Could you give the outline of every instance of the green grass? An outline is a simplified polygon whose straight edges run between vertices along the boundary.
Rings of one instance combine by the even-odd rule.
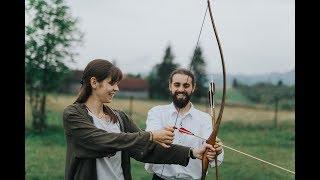
[[[27,129],[26,136],[25,135],[26,143],[25,151],[26,157],[25,167],[26,169],[26,179],[34,180],[39,179],[53,180],[60,179],[64,179],[64,171],[65,161],[66,145],[62,127],[57,127],[53,128],[51,127],[47,129],[47,130],[40,134]]]
[[[249,101],[249,99],[242,94],[241,93],[240,91],[232,88],[228,88],[227,90],[226,97],[226,102],[231,103],[243,104],[248,105],[253,105],[253,103]],[[216,93],[216,95],[217,99],[221,100],[222,96],[222,90],[218,90]]]
[[[279,122],[277,130],[273,126],[272,121],[268,120],[262,121],[246,121],[234,119],[231,121],[223,121],[220,126],[219,137],[225,145],[229,146],[280,166],[294,171],[295,153],[294,144],[295,146],[295,127],[294,120],[283,121]],[[50,104],[48,112],[48,129],[41,133],[36,132],[31,129],[30,116],[26,116],[25,150],[26,158],[25,166],[26,168],[26,179],[39,180],[63,179],[64,175],[66,144],[62,124],[62,107],[51,107]],[[219,175],[221,179],[295,179],[294,175],[274,167],[255,160],[229,150],[225,148],[225,157],[223,162],[219,169]],[[146,172],[143,163],[136,161],[133,158],[131,162],[132,168],[132,175],[134,179],[143,180],[151,179],[151,175]],[[135,114],[137,124],[144,130],[145,122],[144,124],[146,114]],[[215,179],[215,169],[209,169],[209,173],[206,179]]]
[[[224,144],[272,163],[294,171],[295,153],[294,146],[295,136],[294,111],[282,112],[279,111],[279,122],[277,130],[274,127],[272,117],[264,110],[230,107],[226,107],[219,131],[219,137]],[[64,175],[66,144],[62,124],[62,109],[73,102],[75,96],[59,95],[52,95],[48,98],[47,123],[49,128],[42,133],[37,133],[31,129],[31,111],[26,100],[26,116],[25,148],[26,160],[25,165],[26,175],[26,179],[37,180],[46,179],[63,179]],[[220,179],[294,179],[294,175],[284,171],[234,152],[224,148],[225,152],[225,158],[219,169],[219,175]],[[146,101],[136,100],[134,106],[133,118],[140,128],[144,130],[147,110],[155,105],[169,103],[164,101]],[[131,163],[133,179],[143,180],[151,179],[151,174],[146,173],[143,163],[136,161],[132,159]],[[245,103],[246,99],[237,92],[230,89],[228,92],[228,101]],[[113,105],[128,112],[128,100],[115,99]],[[215,179],[215,173],[214,169],[209,169],[209,173],[206,179]]]

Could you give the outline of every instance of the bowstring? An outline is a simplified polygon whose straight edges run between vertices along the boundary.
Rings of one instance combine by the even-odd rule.
[[[203,27],[205,20],[208,9],[208,5],[207,7],[204,14],[200,30],[198,36],[196,44],[195,51],[196,51],[199,45],[200,38],[202,33]],[[177,120],[179,116],[179,111],[180,113],[181,108],[176,108],[178,109],[177,111],[177,115],[175,120],[174,127],[176,127]],[[193,53],[193,56],[190,64],[189,71],[191,71],[195,56],[196,53]],[[161,178],[162,176],[162,175],[164,168],[165,164],[164,163],[162,169],[161,174]],[[188,75],[186,82],[187,84],[189,77]]]

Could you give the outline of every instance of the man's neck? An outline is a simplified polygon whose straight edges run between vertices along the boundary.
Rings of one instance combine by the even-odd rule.
[[[191,106],[191,104],[189,101],[188,104],[184,107],[179,109],[179,108],[175,106],[175,107],[178,111],[180,115],[183,115],[190,110]]]

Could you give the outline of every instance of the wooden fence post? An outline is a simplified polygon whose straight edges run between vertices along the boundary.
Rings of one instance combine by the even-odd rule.
[[[277,128],[277,122],[278,116],[277,118],[278,114],[278,105],[279,99],[277,96],[275,99],[275,109],[274,124],[275,128]]]
[[[133,110],[133,96],[130,96],[129,103],[129,115],[132,120]]]

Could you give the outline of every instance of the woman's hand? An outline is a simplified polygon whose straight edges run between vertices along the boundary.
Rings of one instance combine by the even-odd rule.
[[[152,133],[152,137],[153,135],[152,141],[159,143],[160,145],[166,148],[169,148],[171,143],[173,143],[174,135],[174,129],[171,127],[168,126],[164,128],[165,129],[155,131],[151,131]]]

